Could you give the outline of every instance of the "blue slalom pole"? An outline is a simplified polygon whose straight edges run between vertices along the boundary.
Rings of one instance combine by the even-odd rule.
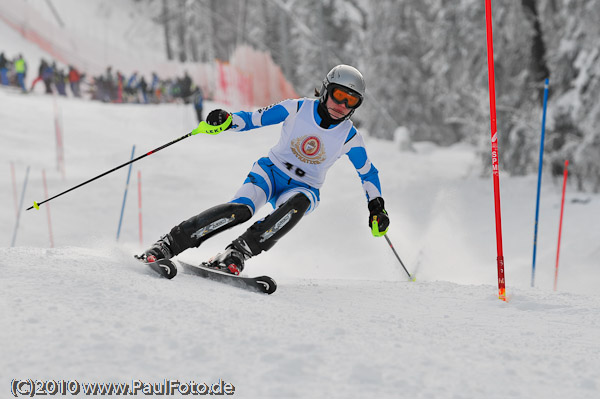
[[[122,222],[124,211],[128,190],[128,189],[132,167],[132,163],[130,163],[129,166],[124,195],[119,221],[117,235],[117,241],[119,240]],[[133,145],[131,156],[131,160],[133,160],[135,152],[135,145]]]
[[[545,127],[547,103],[549,87],[549,79],[546,79],[544,86],[543,114],[542,123],[540,149],[538,171],[537,193],[536,200],[536,206],[534,230],[533,253],[532,273],[531,280],[531,287],[534,287],[535,275],[537,240],[539,213],[540,194],[542,174],[545,131]]]
[[[27,168],[23,186],[19,205],[17,215],[16,223],[14,228],[13,235],[11,243],[11,247],[14,247],[19,226],[20,222],[21,210],[23,206],[24,198],[28,182],[28,178],[30,169],[30,165]]]

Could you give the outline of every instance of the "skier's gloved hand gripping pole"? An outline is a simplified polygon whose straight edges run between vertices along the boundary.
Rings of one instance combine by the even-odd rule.
[[[389,218],[387,212],[384,208],[384,201],[382,197],[378,197],[371,200],[368,204],[368,208],[370,213],[369,218],[369,227],[371,228],[373,236],[378,237],[382,236],[386,234],[389,228]]]
[[[34,205],[26,209],[29,210],[35,208],[39,210],[39,206],[51,200],[76,189],[97,179],[139,160],[155,153],[184,139],[199,133],[215,135],[229,128],[233,119],[230,114],[227,114],[227,118],[223,118],[223,122],[218,125],[213,125],[203,121],[199,124],[197,128],[193,130],[189,133],[162,146],[150,151],[145,154],[112,169],[73,187],[39,203],[34,201]]]
[[[403,263],[387,235],[389,228],[390,221],[387,212],[384,207],[384,201],[382,197],[378,197],[368,202],[368,208],[370,213],[369,218],[369,226],[371,229],[373,236],[378,237],[384,236],[399,262],[411,281],[415,281],[415,277],[410,274]]]

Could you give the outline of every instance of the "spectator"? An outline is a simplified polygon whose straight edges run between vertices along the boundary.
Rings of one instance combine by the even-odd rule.
[[[108,93],[109,101],[113,102],[117,100],[117,96],[118,96],[117,90],[118,90],[116,82],[112,72],[112,67],[108,65],[106,72],[105,81],[107,93]]]
[[[108,85],[106,84],[106,80],[104,75],[100,75],[94,78],[95,92],[94,90],[93,98],[104,102],[109,102],[110,98],[108,90]]]
[[[192,92],[191,93],[192,82],[191,78],[188,74],[186,70],[183,79],[182,79],[180,84],[181,88],[181,96],[184,100],[184,103],[188,104],[191,100]]]
[[[116,102],[118,103],[122,103],[123,101],[123,89],[124,75],[119,71],[117,71],[117,97]]]
[[[25,85],[25,80],[27,69],[27,65],[21,54],[20,53],[17,59],[16,59],[14,63],[16,74],[17,74],[18,84],[21,88],[23,92],[27,92]]]
[[[181,79],[177,78],[175,81],[169,80],[168,79],[167,86],[167,92],[171,100],[173,100],[176,98],[181,97]]]
[[[69,72],[68,77],[70,85],[71,90],[74,96],[79,98],[81,95],[80,88],[80,84],[81,76],[78,70],[71,65],[69,65]]]
[[[144,105],[148,103],[147,92],[148,85],[147,84],[144,77],[142,76],[141,78],[138,86],[139,90],[141,93]]]
[[[41,59],[40,65],[38,69],[38,76],[36,77],[32,83],[30,90],[31,91],[35,90],[34,89],[34,88],[39,81],[43,81],[43,75],[45,68],[46,70],[47,65],[46,61],[43,59]]]
[[[8,61],[5,56],[3,51],[1,54],[0,52],[0,80],[1,84],[7,86],[9,85],[8,74]]]
[[[152,74],[152,79],[150,89],[149,91],[151,100],[152,101],[156,103],[159,102],[160,94],[159,92],[160,80],[158,76],[154,71]]]
[[[105,79],[106,82],[112,82],[113,80],[112,67],[110,66],[108,66],[106,70],[106,74]]]
[[[126,89],[125,91],[128,95],[133,96],[134,96],[138,85],[137,71],[135,71],[129,79],[126,85]]]
[[[59,95],[64,96],[66,96],[66,78],[65,74],[62,69],[57,68],[55,71],[54,76],[54,80],[55,86]]]
[[[203,121],[202,113],[203,109],[203,93],[201,88],[200,87],[196,87],[196,88],[193,94],[194,94],[194,108],[196,112],[197,118],[199,123]]]
[[[54,61],[51,65],[47,63],[46,64],[42,72],[42,79],[44,82],[46,90],[45,93],[47,94],[51,94],[53,93],[52,86],[53,79],[55,68],[56,70],[56,64]]]

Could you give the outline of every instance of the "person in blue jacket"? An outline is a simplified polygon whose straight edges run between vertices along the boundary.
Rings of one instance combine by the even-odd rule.
[[[225,123],[231,115],[232,121],[228,129],[235,131],[246,131],[269,125],[283,123],[279,142],[269,151],[268,156],[258,159],[244,182],[231,201],[211,208],[173,227],[169,233],[164,235],[138,258],[146,262],[172,258],[189,248],[200,246],[204,241],[225,230],[249,220],[259,208],[270,202],[274,211],[248,228],[244,233],[228,245],[226,249],[208,262],[209,267],[237,275],[243,270],[245,261],[271,248],[306,215],[314,211],[320,200],[319,188],[323,185],[327,171],[342,155],[348,156],[359,176],[366,195],[369,214],[369,225],[374,236],[382,236],[388,231],[389,219],[385,209],[377,170],[368,157],[363,139],[349,118],[363,102],[366,86],[362,75],[356,68],[346,65],[338,65],[327,74],[317,95],[318,99],[291,99],[251,112],[242,111],[231,114],[218,108],[207,115],[207,123],[217,126]]]
[[[5,56],[3,51],[0,54],[0,83],[3,85],[7,86],[9,85],[8,74],[8,61]]]
[[[199,123],[203,121],[203,114],[202,116],[203,108],[203,92],[202,90],[198,85],[192,94],[193,96],[194,101],[193,99],[194,108],[196,113],[197,119]]]

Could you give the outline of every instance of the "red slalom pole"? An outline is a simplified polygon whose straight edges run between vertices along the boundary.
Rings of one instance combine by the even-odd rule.
[[[52,228],[50,209],[49,204],[47,207],[47,216],[49,233],[50,243],[50,247],[54,249],[54,244]],[[49,198],[48,197],[47,183],[45,169],[43,169],[42,172],[43,183],[45,199]]]
[[[57,170],[61,173],[64,181],[65,176],[64,155],[64,148],[61,123],[58,105],[56,99],[56,95],[54,95],[54,118],[55,126],[56,146],[57,166]]]
[[[494,197],[495,205],[496,236],[497,246],[497,262],[499,299],[506,301],[503,248],[502,243],[501,212],[500,203],[499,176],[499,165],[498,142],[496,119],[495,88],[493,47],[492,21],[491,0],[486,0],[485,4],[486,22],[487,42],[488,64],[489,90],[491,125],[492,160],[493,172]]]
[[[568,167],[569,161],[566,159],[564,167],[564,172],[562,194],[561,207],[559,223],[558,243],[557,248],[556,264],[555,269],[554,287],[554,291],[558,290],[557,289],[557,284],[559,261],[560,248],[563,217],[565,198],[566,186],[568,174]]]
[[[139,235],[140,245],[143,246],[142,223],[142,202],[141,181],[141,172],[142,171],[138,170],[138,200],[139,222]]]

